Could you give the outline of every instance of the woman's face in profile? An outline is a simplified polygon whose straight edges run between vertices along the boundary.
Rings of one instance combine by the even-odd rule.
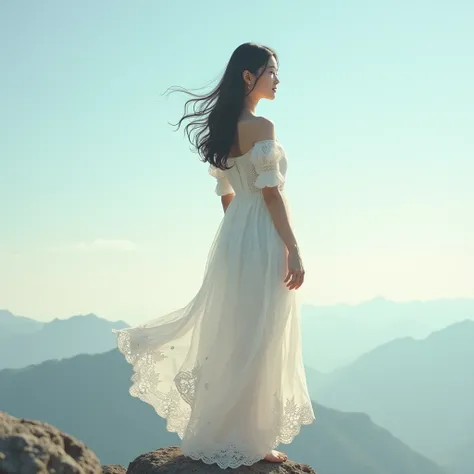
[[[259,77],[255,89],[250,93],[253,94],[258,95],[259,98],[266,98],[272,100],[275,98],[276,90],[277,86],[280,82],[278,78],[278,65],[274,57],[275,56],[271,56],[265,69],[261,77]],[[257,72],[260,73],[261,69]]]

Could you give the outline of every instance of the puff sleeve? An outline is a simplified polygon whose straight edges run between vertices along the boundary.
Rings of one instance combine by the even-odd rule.
[[[222,196],[228,194],[235,193],[223,170],[212,165],[209,165],[209,174],[216,179],[216,184],[215,191],[217,195]]]
[[[265,187],[272,187],[279,186],[284,184],[285,179],[281,172],[280,173],[279,162],[284,154],[281,146],[276,139],[275,139],[256,142],[252,150],[250,159],[255,169],[257,176],[255,183],[255,187],[262,189]]]

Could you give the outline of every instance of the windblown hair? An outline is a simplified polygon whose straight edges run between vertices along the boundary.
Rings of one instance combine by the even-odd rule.
[[[220,169],[227,169],[227,159],[237,131],[237,124],[244,106],[245,98],[253,89],[247,91],[246,84],[243,78],[243,71],[247,70],[257,76],[254,88],[267,66],[269,60],[272,55],[278,64],[277,54],[271,48],[252,42],[242,44],[233,52],[220,82],[209,95],[200,95],[194,94],[183,88],[173,89],[172,92],[182,91],[194,97],[186,101],[184,108],[184,114],[176,125],[178,130],[185,119],[195,119],[186,125],[185,130],[189,140],[195,147],[203,162],[207,162]],[[187,113],[187,107],[189,103],[193,103],[193,113]],[[263,66],[262,70],[257,77],[258,70]],[[192,139],[191,132],[196,132]]]

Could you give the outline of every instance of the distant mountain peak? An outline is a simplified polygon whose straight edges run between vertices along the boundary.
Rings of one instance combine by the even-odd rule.
[[[50,322],[61,321],[69,321],[79,319],[85,320],[86,319],[90,320],[92,319],[96,320],[105,319],[100,317],[93,313],[89,313],[87,314],[79,314],[73,315],[69,317],[63,318],[55,318]]]
[[[377,355],[392,353],[399,351],[405,351],[417,348],[420,344],[429,343],[436,340],[447,341],[455,339],[459,341],[461,335],[470,340],[474,340],[474,320],[468,319],[453,323],[448,326],[432,332],[427,336],[421,339],[410,336],[399,337],[380,345],[364,353],[352,363],[342,367],[338,370],[342,371],[353,365],[372,358]]]
[[[380,295],[373,298],[369,301],[376,302],[387,302],[391,300],[389,300],[383,296]]]
[[[84,314],[74,315],[70,318],[82,317],[85,318],[100,319],[104,319],[102,318],[101,318],[94,313],[87,313],[89,314]]]
[[[435,331],[430,334],[426,339],[426,340],[439,338],[448,336],[453,338],[453,335],[465,335],[474,334],[474,320],[465,318],[466,319],[453,323],[448,326]]]
[[[9,323],[7,324],[14,323],[28,323],[41,324],[40,322],[28,317],[16,315],[10,311],[6,309],[0,309],[0,323]]]

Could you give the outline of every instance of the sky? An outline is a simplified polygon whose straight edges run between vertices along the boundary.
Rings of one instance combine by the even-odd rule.
[[[234,49],[249,40],[273,47],[279,56],[279,87],[275,100],[261,100],[255,112],[272,120],[288,158],[287,190],[306,273],[306,282],[298,292],[302,303],[320,305],[355,304],[377,297],[403,301],[474,296],[474,114],[472,79],[474,72],[474,4],[468,0],[328,1],[196,2],[100,0],[0,1],[0,308],[42,321],[92,312],[106,319],[140,323],[186,305],[201,286],[207,254],[223,214],[214,183],[183,132],[173,126],[183,114],[186,94],[164,94],[169,87],[179,86],[202,94],[216,86]]]

